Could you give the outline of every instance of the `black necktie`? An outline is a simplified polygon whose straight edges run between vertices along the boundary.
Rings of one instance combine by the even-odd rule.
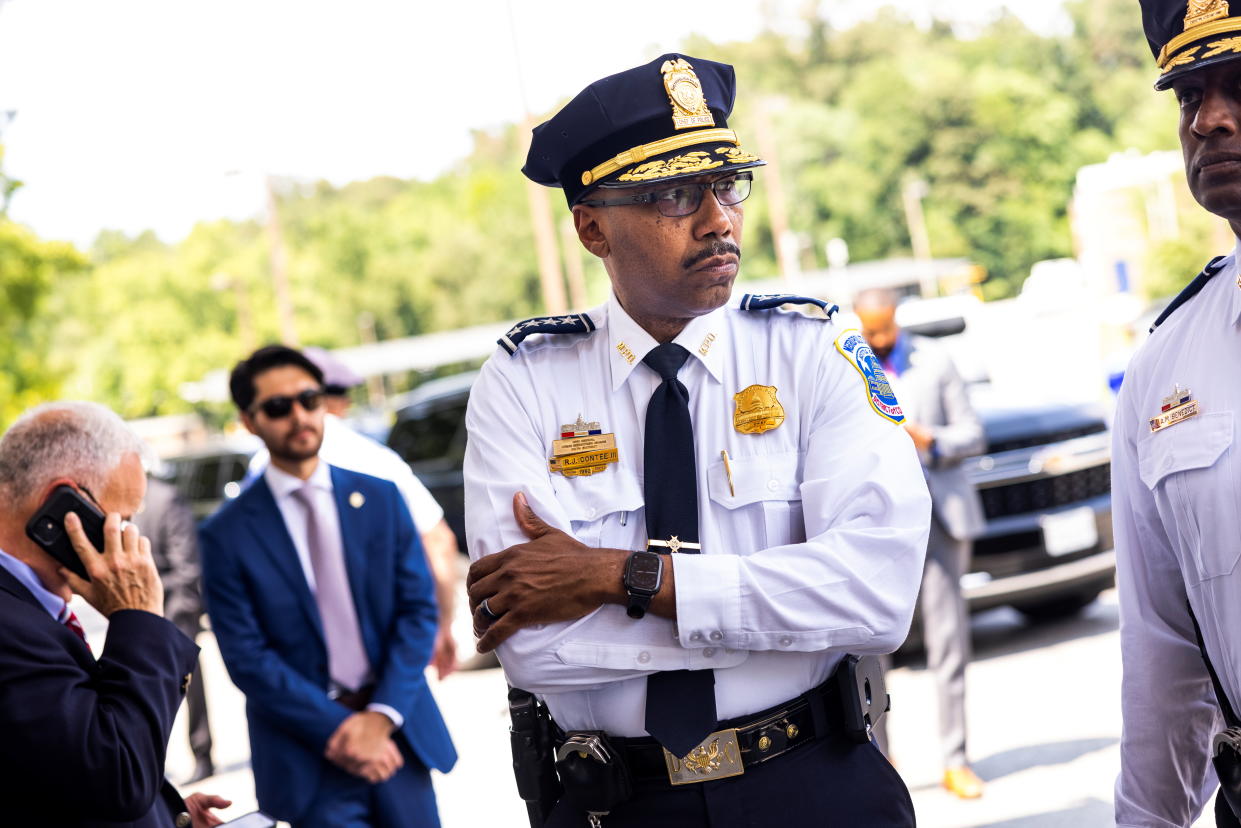
[[[693,433],[687,388],[677,379],[677,373],[690,355],[683,347],[669,342],[654,349],[642,360],[664,380],[651,397],[646,416],[644,447],[644,490],[648,539],[664,544],[651,546],[652,551],[681,551],[682,555],[699,552],[698,503]],[[658,672],[648,677],[645,726],[650,735],[677,757],[683,757],[713,731],[717,720],[712,669]]]

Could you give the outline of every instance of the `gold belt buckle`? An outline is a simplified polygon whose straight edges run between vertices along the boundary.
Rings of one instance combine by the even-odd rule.
[[[745,772],[737,736],[737,728],[713,732],[685,756],[678,758],[665,749],[663,751],[670,782],[673,786],[691,784],[741,775]]]

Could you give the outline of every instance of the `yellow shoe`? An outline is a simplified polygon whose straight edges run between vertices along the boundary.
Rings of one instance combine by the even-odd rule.
[[[983,795],[984,784],[969,766],[964,765],[947,769],[944,774],[943,781],[943,787],[960,798],[965,799],[976,799]]]

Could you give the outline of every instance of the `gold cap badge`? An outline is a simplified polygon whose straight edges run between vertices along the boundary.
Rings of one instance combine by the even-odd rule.
[[[681,58],[665,61],[661,67],[664,85],[673,108],[674,127],[678,130],[697,127],[708,127],[716,125],[714,119],[707,105],[699,79],[688,62]]]
[[[1225,0],[1189,0],[1187,7],[1187,13],[1184,19],[1184,29],[1188,30],[1197,26],[1229,15],[1229,3]]]

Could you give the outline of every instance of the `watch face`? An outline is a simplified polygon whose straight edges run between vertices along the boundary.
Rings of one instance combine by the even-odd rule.
[[[655,591],[660,584],[660,577],[662,569],[662,561],[657,554],[649,553],[636,553],[630,557],[626,582],[630,589],[646,591]]]

